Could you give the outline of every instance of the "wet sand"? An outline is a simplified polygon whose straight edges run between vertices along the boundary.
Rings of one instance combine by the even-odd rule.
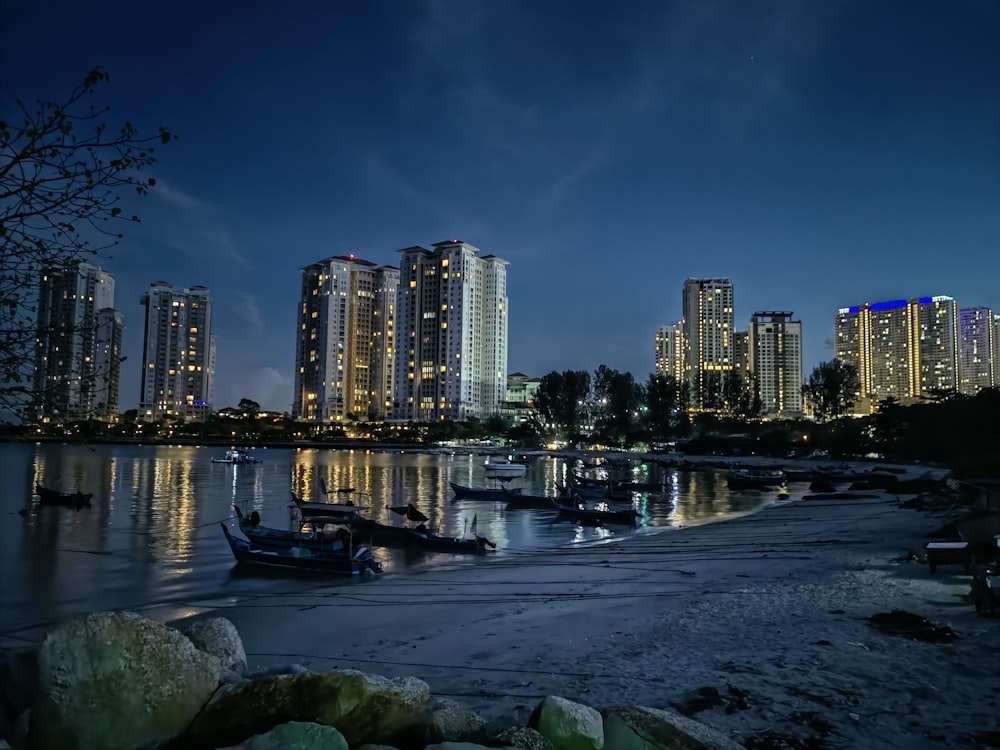
[[[745,742],[768,731],[799,738],[820,737],[829,748],[918,748],[969,747],[972,733],[998,729],[996,681],[1000,666],[1000,620],[976,616],[969,593],[971,578],[959,567],[942,567],[933,575],[926,564],[906,561],[907,550],[922,551],[925,534],[947,520],[947,514],[899,508],[899,498],[887,494],[876,499],[778,503],[741,518],[636,537],[594,547],[492,559],[346,586],[319,585],[309,595],[245,596],[233,601],[191,602],[189,607],[146,613],[159,619],[213,612],[231,618],[242,635],[252,671],[295,663],[312,669],[351,668],[390,676],[415,675],[427,681],[435,694],[449,696],[491,718],[519,706],[529,706],[553,693],[597,707],[627,703],[672,708],[702,688],[715,688],[720,696],[692,717]],[[961,637],[949,644],[928,643],[885,634],[868,625],[866,617],[898,608],[953,628]]]

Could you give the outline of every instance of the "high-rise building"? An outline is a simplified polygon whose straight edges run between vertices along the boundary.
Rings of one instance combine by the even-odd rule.
[[[33,416],[40,421],[69,421],[85,419],[112,419],[117,415],[118,381],[120,366],[121,315],[113,310],[115,283],[111,275],[92,263],[79,261],[70,264],[45,268],[40,277],[33,390],[35,395],[32,405]],[[117,347],[110,348],[105,345],[117,336]],[[117,331],[109,326],[117,323]]]
[[[352,255],[331,257],[303,268],[296,344],[295,391],[292,407],[293,419],[319,423],[339,422],[349,418],[359,420],[385,419],[391,412],[396,297],[400,271],[392,266],[380,266]]]
[[[995,344],[993,362],[994,379],[993,384],[994,387],[1000,387],[1000,350],[1000,322],[1000,314],[994,312],[993,321],[993,336]]]
[[[215,343],[212,334],[212,301],[209,290],[202,286],[183,288],[155,281],[139,301],[146,307],[139,412],[140,418],[151,422],[168,416],[187,420],[201,420],[211,414]]]
[[[678,383],[684,382],[686,378],[685,372],[686,350],[684,343],[684,321],[679,321],[671,325],[659,327],[656,332],[655,345],[655,368],[654,372],[658,375],[666,375],[673,376]]]
[[[683,297],[684,341],[686,348],[685,375],[690,387],[692,406],[696,409],[717,409],[725,381],[733,371],[734,291],[731,278],[689,278],[684,282]]]
[[[989,308],[981,307],[959,309],[959,391],[964,394],[975,395],[980,389],[991,387],[996,383],[997,344],[993,311]]]
[[[435,243],[432,250],[417,246],[400,250],[401,259],[397,312],[393,413],[395,418],[424,422],[444,420],[465,421],[471,418],[484,419],[498,413],[506,397],[508,330],[508,303],[506,289],[507,262],[493,255],[479,256],[479,248],[458,240]]]
[[[803,415],[802,376],[802,345],[801,322],[792,320],[792,312],[754,312],[748,331],[749,369],[760,398],[762,416],[781,418],[798,418]]]
[[[881,302],[839,309],[834,322],[835,357],[854,366],[858,371],[859,391],[855,410],[862,413],[872,410],[884,399],[891,397],[905,404],[936,391],[958,389],[958,310],[956,301],[947,295]]]
[[[124,318],[121,312],[110,308],[102,308],[98,313],[95,337],[95,357],[94,410],[95,418],[104,421],[116,421],[118,416],[118,406],[120,387],[120,365],[123,359],[122,352],[122,339],[124,331]]]

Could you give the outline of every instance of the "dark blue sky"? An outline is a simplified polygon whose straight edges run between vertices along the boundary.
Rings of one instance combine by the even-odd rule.
[[[59,99],[92,67],[102,65],[112,77],[95,98],[151,135],[160,124],[178,131],[181,139],[160,151],[157,190],[135,208],[144,219],[102,265],[118,278],[116,305],[127,317],[121,408],[133,408],[138,397],[143,317],[139,297],[154,280],[213,290],[218,348],[216,406],[234,405],[245,395],[272,409],[290,409],[299,268],[325,257],[352,252],[373,262],[397,265],[399,248],[458,237],[507,260],[510,307],[509,370],[535,375],[605,365],[646,380],[653,367],[655,329],[680,319],[682,282],[689,276],[732,276],[739,329],[755,310],[792,310],[803,323],[805,372],[831,356],[832,320],[838,306],[944,293],[965,306],[1000,306],[1000,8],[995,0],[876,2],[857,0],[684,1],[476,0],[327,2],[0,2],[0,118],[17,97]]]

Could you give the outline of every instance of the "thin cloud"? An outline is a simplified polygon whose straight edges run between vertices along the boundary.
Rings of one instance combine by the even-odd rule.
[[[262,332],[264,329],[264,321],[255,296],[247,292],[238,291],[233,293],[237,304],[234,305],[232,312],[239,318],[243,320],[250,331],[257,332]]]

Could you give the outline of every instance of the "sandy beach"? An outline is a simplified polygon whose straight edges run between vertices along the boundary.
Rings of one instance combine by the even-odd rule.
[[[188,609],[146,613],[159,619],[213,612],[231,618],[242,635],[252,671],[297,663],[314,670],[350,668],[391,676],[415,675],[427,681],[435,695],[450,696],[490,719],[553,693],[597,707],[626,704],[676,708],[687,703],[689,715],[752,747],[904,748],[995,747],[999,728],[996,684],[1000,663],[1000,620],[976,616],[969,593],[971,577],[960,567],[946,566],[932,574],[925,563],[906,560],[908,550],[922,551],[926,534],[951,518],[947,511],[927,512],[898,507],[900,498],[888,494],[873,500],[780,502],[741,518],[631,538],[611,544],[510,558],[478,559],[471,563],[346,586],[318,585],[314,593],[194,603]],[[959,633],[953,643],[930,643],[887,634],[873,628],[865,618],[897,609],[911,612]],[[691,697],[700,696],[703,709],[691,714]]]

